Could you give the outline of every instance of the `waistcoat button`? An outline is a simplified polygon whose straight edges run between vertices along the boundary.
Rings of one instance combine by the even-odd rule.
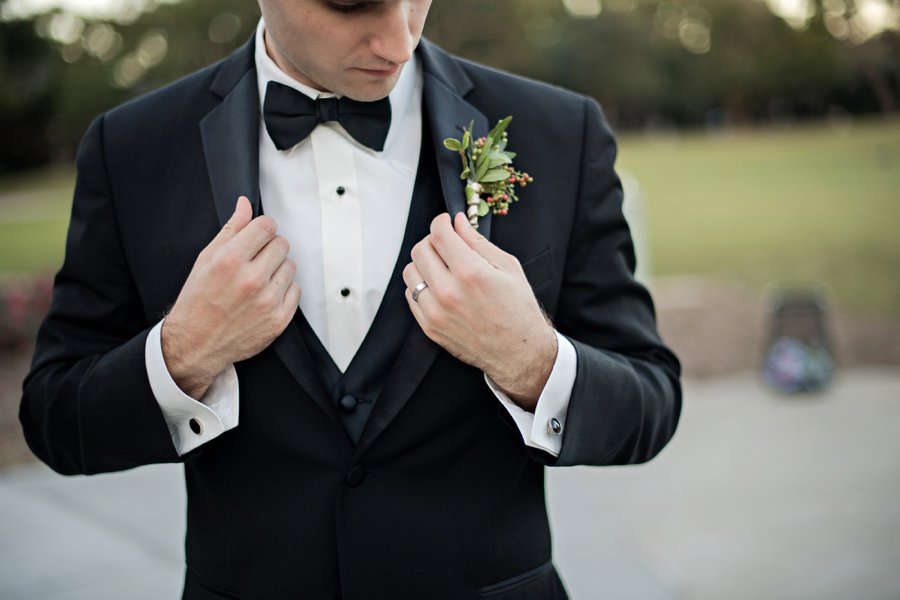
[[[352,412],[356,409],[358,402],[357,398],[351,395],[345,395],[340,399],[339,404],[341,410],[348,413]]]

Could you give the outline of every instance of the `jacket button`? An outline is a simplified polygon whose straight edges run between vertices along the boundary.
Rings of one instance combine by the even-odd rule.
[[[350,469],[345,479],[346,484],[351,487],[358,487],[364,480],[366,476],[365,470],[363,466],[357,464]]]
[[[350,413],[356,409],[358,402],[357,398],[351,395],[345,395],[340,399],[339,404],[340,407],[343,412]]]

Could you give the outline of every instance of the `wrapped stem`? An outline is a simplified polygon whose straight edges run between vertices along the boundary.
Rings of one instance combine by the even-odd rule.
[[[482,190],[482,185],[470,179],[467,183],[465,190],[467,209],[466,214],[472,227],[478,229],[479,207],[481,200],[480,194]]]

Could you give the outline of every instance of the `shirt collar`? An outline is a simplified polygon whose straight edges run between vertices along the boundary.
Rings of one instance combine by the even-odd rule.
[[[328,92],[321,92],[296,80],[281,69],[266,52],[264,39],[265,23],[261,17],[255,33],[255,59],[261,112],[265,97],[266,89],[269,81],[274,81],[295,89],[312,99],[334,97],[338,95]],[[392,126],[404,115],[416,90],[417,70],[417,57],[414,53],[412,57],[403,67],[397,83],[389,95],[393,117]]]

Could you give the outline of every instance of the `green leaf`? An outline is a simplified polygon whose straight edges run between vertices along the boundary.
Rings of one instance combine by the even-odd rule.
[[[478,210],[477,213],[478,217],[483,217],[487,215],[489,211],[489,206],[486,201],[481,201],[478,206]]]
[[[489,136],[495,140],[500,140],[503,132],[506,130],[513,117],[511,115],[500,121],[498,123],[490,133]]]
[[[513,160],[504,153],[500,152],[494,152],[489,155],[490,163],[490,167],[492,168],[511,163]]]
[[[470,173],[470,169],[467,165],[467,167],[465,167],[461,174],[460,178],[463,180],[467,179]]]
[[[471,131],[468,129],[466,129],[462,140],[461,147],[468,149],[471,143]]]
[[[457,152],[461,151],[464,146],[459,140],[451,138],[446,138],[443,142],[444,147],[449,150]]]
[[[483,153],[479,158],[477,163],[476,176],[476,181],[481,182],[486,174],[490,168],[490,164],[487,158],[487,153]]]
[[[485,183],[489,183],[502,181],[508,179],[510,176],[509,172],[505,169],[494,169],[486,172],[483,176],[479,178],[479,181]]]

